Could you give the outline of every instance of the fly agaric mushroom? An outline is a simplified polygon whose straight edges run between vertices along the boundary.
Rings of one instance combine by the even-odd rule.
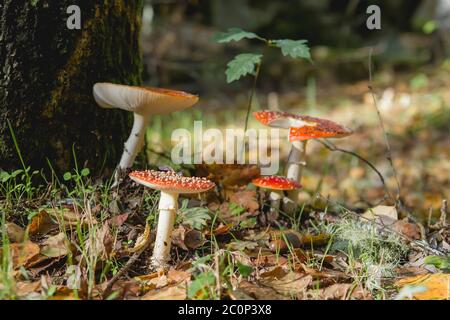
[[[130,168],[133,164],[136,157],[144,143],[146,128],[152,115],[161,114],[166,114],[188,108],[194,105],[199,99],[197,95],[193,95],[185,92],[159,88],[130,86],[108,83],[96,83],[93,88],[93,94],[96,101],[100,107],[109,109],[114,108],[120,109],[134,113],[134,121],[132,130],[130,135],[124,146],[124,150],[116,174],[116,179],[115,184],[117,184],[120,175],[120,171]]]
[[[303,115],[296,115],[285,112],[264,110],[254,113],[254,117],[260,122],[265,125],[276,128],[289,129],[289,140],[292,144],[286,168],[286,177],[296,181],[301,182],[302,170],[306,163],[306,144],[309,139],[328,138],[339,138],[348,136],[352,134],[352,130],[345,127],[332,121]],[[289,191],[289,198],[295,202],[298,196],[298,190]],[[292,212],[296,206],[292,206],[287,201],[285,211]]]
[[[156,268],[165,267],[170,258],[170,251],[172,239],[172,234],[178,206],[178,198],[179,194],[197,193],[202,193],[214,188],[215,184],[205,178],[191,177],[184,177],[173,171],[160,171],[149,170],[145,171],[134,171],[129,174],[130,178],[137,183],[156,190],[160,190],[161,194],[159,204],[159,215],[156,238],[154,248],[152,259],[152,265]]]
[[[252,181],[253,184],[258,187],[272,190],[269,195],[270,204],[274,211],[278,214],[280,207],[281,200],[283,197],[283,191],[294,190],[301,188],[301,185],[297,181],[283,177],[279,176],[266,176],[257,178]]]

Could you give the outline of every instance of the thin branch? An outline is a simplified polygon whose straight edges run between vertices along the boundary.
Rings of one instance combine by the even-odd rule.
[[[386,147],[387,157],[393,172],[394,177],[396,181],[397,189],[397,201],[401,206],[400,198],[401,194],[400,185],[396,169],[393,162],[391,148],[389,140],[388,134],[385,128],[383,119],[379,110],[375,94],[373,90],[372,81],[372,56],[373,48],[370,48],[369,53],[369,66],[368,64],[369,72],[369,83],[368,88],[372,97],[373,101],[377,114],[379,120],[380,126],[383,132]]]
[[[439,230],[444,229],[448,227],[447,221],[447,217],[448,203],[446,199],[445,198],[442,202],[440,210],[440,217],[438,222],[432,225],[430,225],[430,223],[432,210],[430,207],[430,215],[429,219],[428,224],[430,230]]]
[[[259,76],[261,66],[261,62],[257,64],[256,72],[254,78],[254,79],[251,92],[249,97],[247,109],[244,132],[246,132],[248,127],[249,116],[250,114],[253,98],[255,94],[257,81]]]
[[[327,140],[318,139],[317,141],[319,142],[331,151],[336,151],[348,154],[353,156],[357,158],[367,164],[378,176],[385,190],[385,197],[391,198],[391,196],[389,190],[386,185],[384,177],[372,163],[355,152],[339,148],[331,142]]]
[[[114,285],[130,268],[139,258],[142,253],[146,250],[150,243],[149,240],[142,248],[133,254],[122,269],[118,272],[109,280],[105,289],[102,295],[103,299],[107,299],[111,292]]]

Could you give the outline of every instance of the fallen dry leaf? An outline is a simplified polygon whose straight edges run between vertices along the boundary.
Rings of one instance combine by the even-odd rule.
[[[13,264],[13,268],[16,269],[22,266],[26,266],[29,261],[40,253],[40,249],[39,246],[31,241],[26,241],[22,243],[14,243],[9,245],[9,254]],[[0,247],[0,258],[3,257],[4,251],[3,253],[3,248]]]
[[[284,277],[287,273],[284,268],[281,267],[281,266],[277,266],[265,272],[260,274],[260,277],[263,278],[271,278],[280,279]]]
[[[182,225],[181,224],[178,228],[173,231],[173,238],[172,243],[177,246],[187,251],[195,249],[201,247],[204,243],[204,239],[203,235],[200,231],[193,229],[189,229]]]
[[[304,264],[301,264],[301,271],[313,277],[313,279],[331,279],[335,282],[342,282],[347,280],[351,277],[341,271],[333,269],[322,268],[320,271],[309,267]]]
[[[44,271],[60,260],[58,259],[53,259],[41,254],[38,254],[29,260],[26,265],[31,274],[36,275]]]
[[[370,221],[374,221],[383,225],[388,226],[394,224],[398,219],[398,215],[397,210],[395,206],[390,206],[380,205],[373,208],[369,209],[363,214],[360,216],[363,218]]]
[[[225,223],[234,226],[239,225],[242,221],[246,221],[251,217],[255,216],[256,213],[245,212],[245,208],[243,208],[243,213],[237,213],[233,210],[236,210],[232,204],[228,202],[223,202],[222,204],[212,203],[209,204],[208,207],[211,211],[216,212],[214,211],[219,211],[219,215],[221,220]]]
[[[151,241],[151,229],[149,223],[146,223],[145,229],[143,234],[139,235],[135,243],[135,245],[134,247],[129,249],[129,252],[134,253],[139,251],[148,245]]]
[[[166,286],[162,288],[149,291],[145,295],[141,297],[141,300],[185,300],[187,296],[187,287],[186,282],[182,282],[175,285],[170,286]]]
[[[255,299],[243,291],[241,290],[234,290],[228,293],[228,294],[232,301],[233,300],[255,300]]]
[[[396,222],[393,226],[394,230],[400,233],[413,240],[420,240],[422,237],[421,228],[416,224],[408,221],[408,218],[405,218]]]
[[[259,267],[263,267],[274,266],[276,265],[281,266],[286,264],[288,260],[284,257],[280,255],[273,254],[270,254],[266,255],[260,255],[254,260],[254,264]]]
[[[341,283],[337,284],[334,284],[328,287],[323,289],[313,290],[309,293],[316,297],[320,299],[327,300],[340,300],[359,299],[357,300],[364,299],[369,299],[371,298],[370,294],[364,291],[364,289],[359,286],[355,286],[354,284],[346,283]]]
[[[312,276],[298,273],[296,272],[289,272],[281,278],[273,277],[264,277],[260,279],[261,284],[270,287],[280,294],[292,297],[296,297],[304,292],[313,280]]]
[[[37,281],[33,282],[20,282],[16,283],[15,288],[15,293],[20,297],[24,297],[32,293],[36,293],[40,291],[41,289],[41,281]]]
[[[49,232],[58,228],[58,225],[54,223],[49,214],[44,210],[41,210],[37,215],[33,216],[28,226],[28,231],[30,235],[34,235],[39,233],[42,234],[46,234]]]
[[[69,265],[66,270],[65,274],[66,280],[66,284],[67,288],[72,289],[77,289],[81,288],[81,278],[82,272],[80,266],[76,265]]]
[[[63,256],[67,255],[70,251],[70,245],[68,242],[64,233],[59,233],[59,234],[48,238],[48,239],[44,241],[43,246],[41,250],[41,254],[47,257],[54,258],[62,257]]]
[[[10,243],[18,243],[23,241],[25,237],[25,230],[21,227],[14,223],[6,223],[6,232]]]
[[[192,274],[186,271],[172,269],[168,271],[167,276],[168,279],[170,283],[176,283],[181,281],[190,280]]]
[[[234,241],[227,244],[227,247],[229,250],[238,251],[253,250],[258,247],[258,243],[250,241]]]
[[[122,300],[126,299],[129,300],[134,300],[138,299],[142,292],[141,284],[137,281],[132,279],[130,280],[120,280],[115,283],[112,288],[112,292],[108,298],[106,299],[110,299],[109,297],[114,297],[115,300],[121,299]],[[104,290],[106,283],[101,286]]]
[[[290,298],[280,294],[273,289],[268,287],[262,286],[249,282],[243,279],[239,284],[237,290],[241,291],[252,298],[259,300],[286,300]],[[233,297],[230,293],[230,295],[233,300]],[[240,296],[235,296],[236,298]]]
[[[164,269],[159,270],[161,271],[154,272],[150,274],[139,276],[134,277],[135,280],[139,282],[146,282],[155,278],[161,277],[167,273]]]
[[[292,230],[288,230],[280,231],[277,230],[270,233],[271,238],[272,240],[269,245],[270,250],[274,252],[278,252],[283,253],[287,252],[290,248],[295,249],[300,248],[304,246],[309,246],[314,248],[326,245],[330,239],[330,235],[326,234],[313,235],[309,234],[303,235],[298,232]]]
[[[59,209],[57,208],[50,208],[40,211],[37,215],[33,216],[28,226],[28,231],[30,235],[39,234],[46,234],[62,226],[66,228],[69,228],[77,225],[79,221],[83,221],[77,213],[70,209],[64,207]],[[94,220],[93,223],[97,223]]]
[[[78,300],[80,299],[76,297],[74,291],[68,288],[63,286],[59,286],[56,290],[55,294],[48,298],[48,300]]]
[[[244,191],[230,192],[226,194],[229,201],[232,203],[236,204],[241,207],[246,209],[249,212],[253,214],[254,213],[259,209],[259,204],[256,197],[256,190],[242,190]]]
[[[104,223],[102,228],[98,229],[95,233],[90,235],[90,236],[86,241],[86,247],[89,252],[94,255],[98,257],[101,261],[105,261],[111,257],[112,251],[114,247],[114,242],[115,240],[111,233],[108,223]]]
[[[128,213],[124,214],[114,216],[108,220],[108,223],[113,227],[119,227],[123,225],[126,221],[128,219],[129,215]]]
[[[211,232],[212,231],[208,230],[205,233],[205,235],[209,236],[213,235],[216,236],[226,234],[233,228],[233,224],[220,224],[219,227],[218,227]]]
[[[167,272],[163,270],[147,275],[137,277],[133,278],[140,283],[144,292],[151,290],[160,289],[164,287],[173,285],[181,282],[185,282],[190,280],[191,274],[185,271],[181,270],[176,270],[172,269]]]
[[[276,231],[270,233],[272,240],[269,245],[269,249],[273,252],[278,252],[283,253],[287,252],[291,248],[300,248],[302,245],[301,239],[301,235],[297,232],[291,231]]]
[[[425,290],[420,292],[415,292],[412,297],[418,300],[439,300],[450,299],[450,274],[437,273],[435,274],[421,275],[405,278],[399,280],[394,284],[398,287],[413,286],[421,286],[425,288]]]

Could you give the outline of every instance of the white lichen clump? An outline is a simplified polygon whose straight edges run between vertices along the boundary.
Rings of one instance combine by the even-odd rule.
[[[374,224],[347,218],[340,221],[332,227],[335,240],[331,249],[343,252],[348,256],[349,265],[360,265],[358,272],[361,279],[369,290],[382,289],[381,281],[394,276],[394,271],[400,264],[407,254],[408,249],[399,236],[391,232],[381,232]]]

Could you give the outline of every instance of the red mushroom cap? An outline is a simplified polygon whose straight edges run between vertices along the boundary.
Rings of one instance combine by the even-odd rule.
[[[129,176],[133,181],[153,189],[167,192],[178,193],[199,193],[207,191],[214,188],[215,184],[212,182],[204,178],[192,177],[184,177],[173,171],[163,171],[148,170],[144,171],[134,171],[129,174]]]
[[[329,120],[303,115],[297,115],[285,112],[264,110],[262,111],[254,112],[253,114],[256,119],[263,124],[272,127],[290,129],[289,136],[290,141],[301,140],[299,141],[318,138],[338,138],[347,136],[353,133],[351,130],[339,124]]]
[[[310,139],[327,138],[340,138],[352,135],[353,131],[339,124],[329,120],[317,118],[306,116],[296,116],[301,118],[303,122],[304,121],[315,125],[307,125],[299,127],[291,127],[289,133],[289,140],[294,141],[298,140],[302,141]]]
[[[252,182],[255,186],[268,189],[279,190],[292,190],[301,188],[300,184],[294,180],[279,176],[264,176],[266,177],[261,177],[253,180]]]
[[[264,110],[262,111],[254,112],[253,114],[255,119],[267,126],[278,128],[287,129],[293,127],[312,126],[316,125],[312,117],[296,115],[290,113],[279,111],[274,111]]]
[[[253,113],[254,118],[263,124],[269,126],[271,122],[283,116],[284,114],[284,112],[277,111],[263,110],[262,111],[258,111]]]

